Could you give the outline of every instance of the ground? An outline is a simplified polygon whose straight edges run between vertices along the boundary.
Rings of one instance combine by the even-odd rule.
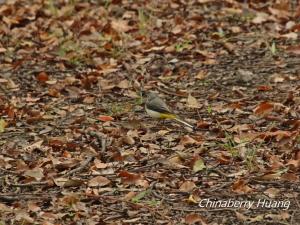
[[[299,172],[300,164],[300,64],[299,25],[300,9],[296,1],[236,1],[230,0],[146,1],[113,0],[99,1],[8,0],[0,4],[0,179],[0,224],[248,224],[300,224]],[[150,90],[158,93],[179,116],[196,127],[192,130],[172,121],[161,121],[149,118],[144,111],[145,93]],[[201,205],[209,200],[215,202],[219,201],[218,205]],[[253,207],[248,208],[246,204],[251,202]],[[229,202],[238,204],[234,208]]]

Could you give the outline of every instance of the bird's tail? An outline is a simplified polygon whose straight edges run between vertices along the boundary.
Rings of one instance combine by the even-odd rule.
[[[193,129],[194,129],[194,126],[181,119],[177,117],[173,119],[176,120],[176,121],[185,125]]]

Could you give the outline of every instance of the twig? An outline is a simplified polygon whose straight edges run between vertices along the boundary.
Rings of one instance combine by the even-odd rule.
[[[209,169],[209,172],[214,172],[226,178],[230,178],[230,176],[229,176],[223,172],[221,170],[212,168],[213,169]]]
[[[160,164],[160,162],[154,162],[154,163],[147,165],[134,168],[129,171],[140,172],[141,172],[145,169],[151,167],[149,168],[154,168],[155,165]]]
[[[27,195],[23,195],[19,193],[15,194],[17,195],[0,195],[0,201],[10,201],[8,202],[14,201],[27,200],[40,199],[38,200],[43,199],[50,199],[51,197],[52,196],[38,195],[38,196],[33,194]]]
[[[25,184],[20,183],[12,184],[13,183],[8,183],[9,186],[18,187],[25,187],[40,186],[50,184],[46,181],[42,181],[44,182],[38,182],[24,183]]]
[[[1,168],[0,169],[0,170],[4,172],[5,173],[10,174],[19,175],[20,177],[21,174],[17,172],[12,171]]]
[[[105,152],[106,148],[106,138],[102,138],[101,141],[101,151],[104,152]]]
[[[106,151],[107,146],[110,146],[112,142],[112,140],[107,141],[107,140],[104,134],[102,133],[91,131],[89,131],[88,134],[92,136],[97,138],[100,143],[101,141],[101,151],[104,152]]]
[[[94,156],[90,156],[84,161],[83,162],[79,167],[78,167],[70,171],[63,175],[63,177],[69,176],[77,172],[79,172],[86,168],[90,162],[94,159]]]
[[[160,88],[162,87],[157,87],[157,91],[158,89],[159,91],[172,96],[185,97],[189,96],[187,95],[189,94],[178,94],[174,92],[164,89]]]

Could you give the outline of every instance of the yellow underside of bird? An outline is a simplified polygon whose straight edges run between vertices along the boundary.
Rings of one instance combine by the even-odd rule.
[[[190,124],[180,119],[176,114],[166,113],[161,113],[156,111],[150,110],[150,109],[146,107],[146,111],[151,117],[161,119],[172,119],[177,121],[191,128],[193,128],[193,125]]]
[[[176,119],[177,117],[177,115],[173,114],[169,113],[171,114],[166,113],[162,113],[155,111],[151,110],[146,107],[146,110],[149,115],[154,118],[167,119]]]

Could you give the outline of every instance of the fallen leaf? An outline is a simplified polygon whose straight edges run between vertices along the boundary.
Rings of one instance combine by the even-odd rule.
[[[41,141],[38,141],[32,144],[25,147],[24,150],[29,152],[35,149],[40,149],[43,142],[43,140],[39,140]]]
[[[191,145],[199,142],[196,141],[196,140],[187,135],[183,136],[180,140],[179,145],[185,145],[183,146],[187,145]]]
[[[185,182],[181,184],[179,190],[185,192],[191,192],[196,186],[194,182],[190,181],[185,181]]]
[[[240,213],[237,211],[235,211],[235,212],[237,219],[241,220],[242,221],[246,221],[250,218],[244,215],[245,214]]]
[[[36,76],[38,77],[36,77],[38,81],[43,83],[49,80],[48,74],[45,72],[41,72]]]
[[[259,177],[259,179],[264,180],[278,180],[280,177],[280,173],[273,172],[275,173],[268,173]]]
[[[53,179],[54,183],[59,187],[78,187],[82,185],[83,183],[83,181],[78,179],[72,179],[61,177]]]
[[[200,80],[204,80],[206,78],[207,74],[205,71],[199,71],[195,77],[196,79]]]
[[[265,116],[271,112],[273,111],[273,104],[268,102],[263,102],[259,104],[254,110],[255,115],[261,116]]]
[[[39,181],[44,177],[43,170],[42,168],[35,168],[31,170],[27,170],[24,174],[26,176],[28,176],[34,178],[38,181]]]
[[[189,95],[187,99],[187,106],[191,108],[200,108],[200,105],[197,99],[190,94]]]
[[[196,173],[200,171],[201,171],[206,168],[206,167],[203,160],[201,159],[197,159],[194,163],[193,167],[193,171]]]
[[[108,167],[108,164],[106,163],[101,162],[99,159],[95,159],[94,162],[95,167],[98,169],[104,169]]]
[[[262,86],[258,86],[257,89],[259,91],[268,91],[272,90],[272,87],[264,85],[260,85]]]
[[[282,74],[274,73],[276,74],[271,75],[270,77],[270,81],[274,83],[280,83],[284,82],[285,78]]]
[[[13,208],[7,206],[6,204],[0,203],[0,212],[3,213],[7,212],[11,212],[15,209],[11,209]]]
[[[197,195],[191,194],[190,194],[188,199],[187,200],[188,203],[198,204],[201,198]]]
[[[37,212],[41,211],[41,209],[36,203],[32,202],[28,202],[28,210],[32,212]]]
[[[0,53],[3,53],[7,51],[8,50],[2,47],[0,47]]]
[[[140,179],[141,179],[141,175],[135,173],[131,173],[123,170],[123,172],[122,170],[119,174],[119,177],[121,177],[123,183],[128,183],[126,184],[135,183]]]
[[[276,188],[269,188],[263,192],[265,193],[265,194],[271,198],[275,198],[280,192],[280,190]]]
[[[110,116],[100,115],[98,118],[99,120],[105,122],[114,120],[114,118]]]
[[[98,186],[100,187],[105,186],[111,183],[111,181],[107,178],[102,176],[99,176],[95,177],[89,180],[88,182],[88,186],[91,187],[98,187]]]
[[[299,182],[299,175],[297,175],[294,173],[286,173],[282,175],[280,179],[284,181],[294,182],[296,182],[294,183]]]
[[[132,28],[128,25],[128,21],[124,20],[112,20],[111,23],[112,28],[118,32],[126,32],[130,30]]]
[[[3,133],[7,124],[3,119],[0,119],[0,133]]]
[[[195,223],[201,222],[202,225],[206,225],[207,224],[202,217],[202,216],[199,215],[194,213],[189,213],[191,214],[186,215],[185,220],[186,223],[190,225],[193,224],[197,224]]]
[[[126,80],[123,80],[116,86],[122,89],[126,89],[129,88],[129,81],[125,79]]]
[[[201,120],[199,120],[196,125],[197,128],[202,129],[208,129],[209,128],[211,124],[205,121]]]
[[[257,24],[261,24],[269,19],[269,15],[265,13],[257,13],[255,18],[252,19],[252,23]]]
[[[294,169],[296,169],[296,170],[300,168],[300,159],[294,160],[293,158],[291,161],[290,159],[286,165],[288,165]]]
[[[239,179],[235,182],[234,183],[232,187],[233,192],[240,194],[244,194],[249,193],[253,191],[253,189],[247,185],[246,181],[241,179]]]
[[[127,201],[131,200],[135,195],[136,197],[136,193],[132,191],[128,192],[123,198],[123,200]]]
[[[298,39],[298,34],[295,32],[292,32],[285,34],[279,36],[289,39],[296,40]]]
[[[133,137],[127,135],[122,138],[123,143],[130,145],[134,145],[135,143],[135,141]]]

